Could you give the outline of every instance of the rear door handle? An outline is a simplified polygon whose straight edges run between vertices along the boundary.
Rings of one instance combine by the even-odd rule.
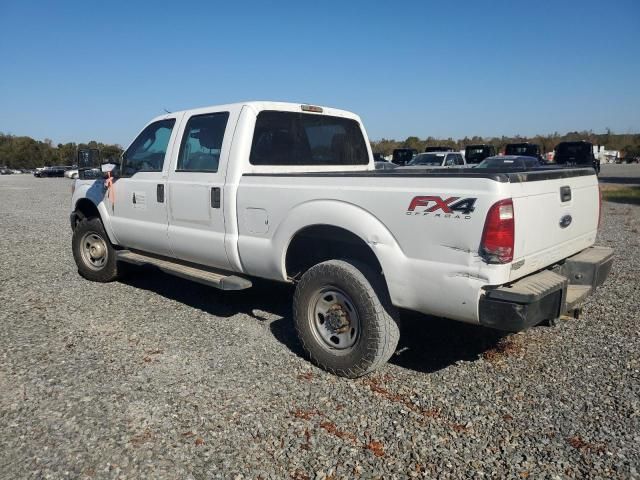
[[[218,187],[212,187],[211,190],[211,207],[214,208],[220,208],[221,198],[221,189]]]
[[[157,202],[160,203],[164,203],[164,196],[165,198],[164,191],[164,184],[157,184],[157,192],[156,190],[157,196]]]

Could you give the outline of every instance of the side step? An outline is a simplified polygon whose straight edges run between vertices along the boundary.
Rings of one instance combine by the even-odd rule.
[[[123,262],[140,266],[143,265],[153,265],[166,273],[190,280],[209,286],[223,290],[242,290],[252,287],[252,282],[245,278],[217,271],[204,267],[181,263],[176,261],[134,252],[127,250],[121,250],[117,252],[117,260]]]

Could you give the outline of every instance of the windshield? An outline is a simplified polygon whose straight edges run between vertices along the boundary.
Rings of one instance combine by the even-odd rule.
[[[436,154],[428,153],[426,154],[420,154],[415,157],[411,161],[408,165],[413,166],[419,165],[436,166],[441,166],[444,160],[445,154]]]

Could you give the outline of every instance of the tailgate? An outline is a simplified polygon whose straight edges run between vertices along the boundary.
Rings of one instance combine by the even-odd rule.
[[[513,199],[515,215],[515,245],[510,280],[514,280],[558,262],[594,244],[597,232],[599,212],[599,194],[598,181],[595,173],[585,175],[585,169],[573,170],[577,176],[573,176],[565,170],[563,178],[547,178],[543,176],[531,182],[531,177],[526,181],[513,184]]]

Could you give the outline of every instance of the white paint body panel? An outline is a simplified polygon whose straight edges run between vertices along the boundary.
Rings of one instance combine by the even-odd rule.
[[[300,104],[269,102],[250,102],[174,113],[177,119],[162,173],[149,179],[144,175],[132,186],[120,179],[114,183],[123,185],[115,193],[127,199],[128,192],[145,190],[146,208],[131,209],[126,220],[116,220],[101,181],[79,181],[72,202],[74,207],[80,198],[89,198],[97,205],[111,240],[120,246],[148,251],[248,275],[288,282],[285,261],[287,248],[294,235],[303,228],[314,225],[330,225],[343,228],[362,238],[370,247],[380,262],[394,304],[400,307],[468,322],[478,322],[478,302],[484,286],[503,284],[549,266],[594,244],[598,219],[598,189],[596,175],[526,182],[502,182],[487,178],[473,178],[453,174],[446,176],[375,174],[372,158],[367,166],[317,166],[255,166],[248,163],[257,114],[262,110],[300,111]],[[215,173],[188,173],[175,171],[179,147],[187,119],[192,115],[227,110],[230,114],[221,152],[219,170]],[[514,198],[516,238],[514,262],[506,265],[488,265],[478,254],[486,214],[492,204],[506,198]],[[413,197],[427,195],[446,197],[476,198],[475,210],[468,215],[449,216],[407,211]],[[166,183],[165,210],[155,208],[155,186],[160,180]],[[221,188],[221,208],[210,208],[210,190],[213,186]],[[324,114],[350,118],[362,123],[356,114],[324,107]],[[566,185],[572,187],[573,199],[565,204],[560,201],[559,188]],[[559,227],[559,219],[568,213],[574,218],[566,230]],[[338,170],[346,175],[317,175]],[[351,173],[370,172],[365,176]]]

